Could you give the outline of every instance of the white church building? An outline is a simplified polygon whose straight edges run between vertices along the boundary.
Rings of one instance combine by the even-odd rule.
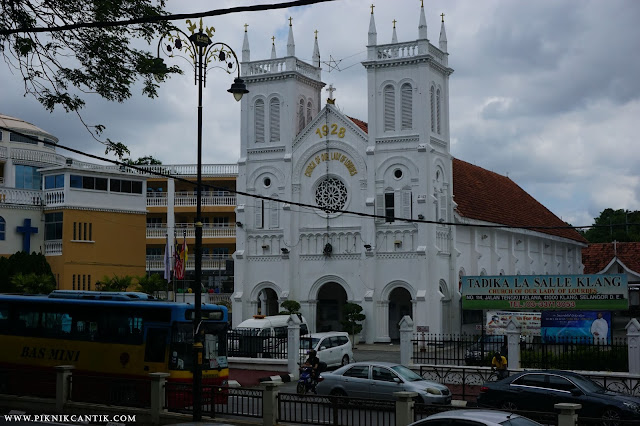
[[[581,252],[587,241],[572,229],[532,229],[528,226],[554,227],[566,224],[508,178],[450,156],[449,78],[452,73],[443,21],[437,46],[429,42],[424,7],[420,9],[416,40],[399,43],[394,29],[391,44],[378,44],[373,8],[370,19],[366,62],[368,113],[367,122],[346,116],[335,105],[332,96],[325,103],[317,37],[310,65],[297,58],[292,27],[290,23],[286,57],[277,58],[273,47],[270,59],[252,61],[246,29],[242,57],[242,76],[250,92],[241,101],[241,150],[236,190],[265,198],[238,196],[234,293],[232,297],[234,326],[255,314],[276,314],[282,301],[297,300],[312,332],[339,330],[342,307],[347,301],[361,305],[366,318],[360,339],[368,343],[398,340],[398,321],[405,315],[412,316],[415,326],[433,333],[460,333],[468,321],[461,310],[460,277],[466,275],[582,274]]]

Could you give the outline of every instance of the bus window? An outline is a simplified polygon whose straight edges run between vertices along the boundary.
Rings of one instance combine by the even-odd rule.
[[[167,329],[157,328],[149,328],[147,331],[147,335],[145,353],[145,362],[165,362],[166,347],[168,331]]]

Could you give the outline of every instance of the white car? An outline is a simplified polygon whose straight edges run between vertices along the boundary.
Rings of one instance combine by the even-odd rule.
[[[309,350],[313,349],[317,351],[317,356],[321,362],[326,363],[328,367],[337,366],[343,366],[353,362],[353,356],[352,345],[347,332],[325,332],[323,333],[315,333],[306,335],[301,337],[301,363],[305,362]]]

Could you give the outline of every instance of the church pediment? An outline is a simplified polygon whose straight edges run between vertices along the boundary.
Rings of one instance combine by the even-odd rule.
[[[294,152],[310,144],[315,144],[319,142],[334,141],[346,143],[360,150],[364,150],[368,142],[367,134],[350,119],[339,111],[334,105],[327,104],[301,132],[296,137],[293,142],[292,152]]]

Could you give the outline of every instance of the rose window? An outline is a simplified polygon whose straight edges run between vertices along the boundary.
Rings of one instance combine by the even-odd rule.
[[[326,210],[330,211],[341,210],[345,207],[347,199],[347,189],[344,183],[336,178],[325,178],[317,187],[315,193],[315,203]]]

